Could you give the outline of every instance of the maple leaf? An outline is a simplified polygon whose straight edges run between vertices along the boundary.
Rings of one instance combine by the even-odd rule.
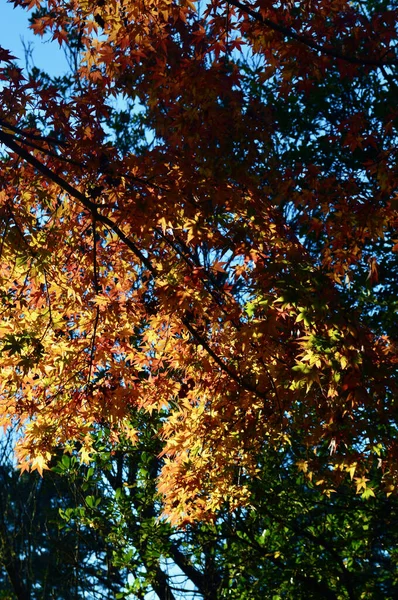
[[[47,453],[46,452],[46,456],[45,456],[41,454],[36,455],[32,458],[31,465],[31,470],[37,470],[40,475],[42,476],[44,470],[49,469],[48,464],[49,459],[51,458],[51,454]]]
[[[6,49],[0,46],[0,61],[3,62],[10,62],[17,59],[17,58]]]

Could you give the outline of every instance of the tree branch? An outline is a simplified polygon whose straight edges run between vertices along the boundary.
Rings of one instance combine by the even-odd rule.
[[[99,213],[98,209],[102,207],[93,202],[83,193],[77,190],[61,177],[55,173],[26,150],[16,143],[12,136],[3,131],[0,131],[0,142],[1,142],[45,176],[58,185],[71,196],[80,201],[86,209],[88,209],[95,217],[99,221],[105,224],[117,234],[118,236],[140,260],[153,275],[155,270],[149,261],[139,249],[121,230],[111,219]]]
[[[361,56],[357,57],[347,55],[329,46],[323,45],[313,41],[305,35],[296,33],[290,28],[275,22],[268,18],[264,17],[258,12],[254,11],[250,6],[237,0],[228,0],[229,5],[234,6],[244,13],[251,17],[265,26],[305,45],[323,54],[354,64],[380,67],[398,64],[398,59],[391,59],[385,60],[368,58]]]

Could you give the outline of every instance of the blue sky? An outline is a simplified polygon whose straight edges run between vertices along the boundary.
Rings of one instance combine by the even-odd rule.
[[[10,3],[5,0],[0,0],[0,46],[12,52],[19,60],[22,67],[25,65],[25,59],[23,45],[23,41],[27,44],[32,44],[33,48],[33,59],[34,65],[52,75],[61,74],[67,70],[67,63],[63,51],[59,47],[57,42],[54,43],[34,35],[30,29],[28,21],[30,12],[26,11],[19,7],[15,8]]]

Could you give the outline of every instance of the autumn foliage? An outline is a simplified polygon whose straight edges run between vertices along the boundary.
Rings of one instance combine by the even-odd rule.
[[[13,3],[35,10],[32,29],[74,50],[76,73],[56,84],[40,73],[26,78],[6,49],[1,49],[0,135],[3,151],[0,179],[1,242],[0,289],[2,307],[0,376],[1,424],[21,423],[17,453],[22,468],[43,471],[57,447],[79,452],[85,462],[92,456],[92,433],[106,423],[113,441],[139,439],[131,416],[138,411],[161,413],[164,464],[158,485],[166,513],[176,524],[212,518],[226,502],[231,509],[250,504],[252,485],[269,450],[291,447],[298,470],[327,494],[349,482],[364,496],[395,493],[397,478],[396,396],[397,339],[390,276],[396,268],[398,200],[396,75],[397,11],[386,2],[348,2],[344,0],[191,2],[187,0],[19,1]],[[142,115],[147,144],[133,144],[133,116]],[[130,120],[116,133],[112,120],[118,106],[130,106]]]

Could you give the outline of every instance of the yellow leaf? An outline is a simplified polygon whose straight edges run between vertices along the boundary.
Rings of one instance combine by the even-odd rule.
[[[42,477],[43,473],[43,470],[47,470],[50,468],[47,466],[47,462],[45,458],[42,454],[38,454],[32,461],[31,470],[37,470]]]
[[[109,304],[110,300],[110,298],[105,296],[100,295],[96,295],[94,301],[95,304],[99,306],[106,306]]]
[[[355,472],[357,464],[356,462],[350,466],[346,468],[346,470],[349,474],[350,475],[350,479],[353,480],[353,479]]]
[[[81,461],[85,464],[89,464],[91,459],[90,454],[90,453],[86,447],[84,446],[80,449],[79,453],[81,458]]]

